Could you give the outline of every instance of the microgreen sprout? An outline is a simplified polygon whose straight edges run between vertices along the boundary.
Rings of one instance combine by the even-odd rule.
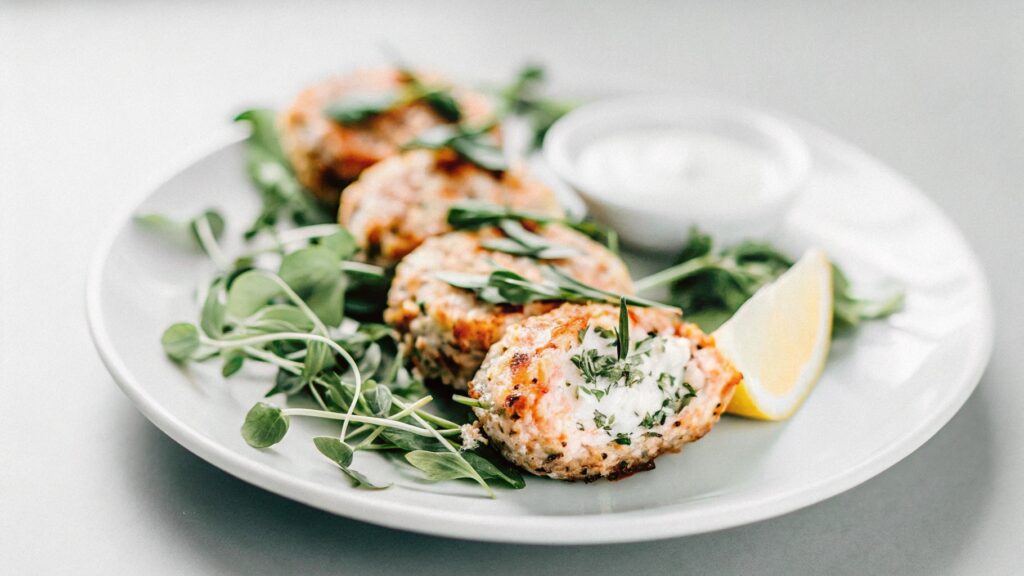
[[[337,466],[360,489],[382,489],[389,485],[371,480],[353,467],[358,451],[395,451],[407,454],[407,460],[431,481],[463,477],[476,482],[492,497],[491,481],[521,489],[523,481],[515,470],[502,470],[482,454],[490,448],[461,446],[463,425],[428,410],[432,400],[419,380],[406,367],[394,329],[376,323],[355,321],[347,316],[349,286],[363,282],[379,282],[387,278],[384,269],[349,259],[357,252],[350,234],[336,225],[322,225],[285,231],[269,231],[274,244],[244,255],[245,269],[234,266],[216,241],[224,229],[223,219],[209,212],[183,224],[151,217],[140,219],[141,224],[174,232],[220,262],[216,273],[200,295],[200,318],[196,324],[181,322],[168,327],[160,341],[168,357],[177,363],[200,362],[219,357],[223,360],[221,373],[226,379],[244,369],[248,362],[267,364],[277,369],[277,376],[267,396],[295,397],[305,392],[317,407],[279,407],[264,401],[254,405],[245,418],[240,434],[252,447],[266,449],[284,439],[294,418],[311,418],[338,422],[338,436],[314,438],[315,448]],[[276,270],[257,266],[264,256],[275,256]]]

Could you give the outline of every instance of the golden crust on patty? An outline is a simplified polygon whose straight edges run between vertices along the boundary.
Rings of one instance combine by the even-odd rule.
[[[453,204],[467,200],[482,201],[557,216],[561,215],[562,211],[552,190],[516,169],[503,172],[488,171],[460,158],[450,151],[413,150],[383,161],[367,170],[344,191],[338,220],[353,234],[369,261],[384,265],[393,264],[420,245],[426,239],[452,230],[447,223],[448,210]]]
[[[720,418],[742,376],[716,349],[713,339],[669,310],[629,308],[630,330],[633,339],[655,336],[676,347],[677,368],[682,374],[682,402],[676,403],[668,387],[675,380],[657,378],[658,383],[613,384],[599,399],[582,390],[584,380],[582,370],[573,359],[584,348],[583,334],[593,327],[614,331],[618,325],[619,311],[614,306],[565,304],[557,309],[510,327],[492,348],[469,387],[470,395],[491,404],[489,409],[474,408],[484,432],[507,459],[533,473],[558,479],[591,480],[603,477],[613,479],[654,467],[654,458],[665,452],[674,452],[705,435]],[[664,407],[656,411],[637,397],[652,392],[665,395]],[[614,415],[626,428],[615,428]],[[655,396],[655,406],[662,400]]]
[[[421,102],[404,104],[354,125],[343,126],[325,115],[324,109],[334,102],[349,96],[365,96],[399,89],[408,83],[408,78],[400,71],[395,69],[360,70],[347,75],[332,78],[303,90],[291,106],[281,114],[278,124],[282,145],[301,183],[315,194],[320,201],[329,206],[337,206],[341,191],[366,168],[401,151],[401,147],[429,128],[446,123],[430,106]],[[454,87],[452,92],[468,124],[486,123],[493,113],[492,105],[484,95],[462,87]],[[426,75],[425,80],[433,84],[437,79]]]
[[[541,263],[531,258],[487,250],[480,245],[484,239],[501,237],[501,233],[491,227],[477,232],[454,232],[428,239],[399,263],[389,294],[385,321],[400,331],[413,363],[424,377],[462,390],[476,371],[491,345],[500,338],[508,327],[557,307],[560,302],[535,302],[524,305],[496,305],[478,300],[472,292],[454,287],[436,277],[437,272],[452,272],[486,275],[498,268],[510,269],[533,281],[543,281]],[[536,231],[553,243],[574,248],[580,253],[569,259],[548,261],[582,282],[618,293],[631,294],[633,290],[628,270],[619,258],[601,245],[575,231],[560,225],[548,225]]]

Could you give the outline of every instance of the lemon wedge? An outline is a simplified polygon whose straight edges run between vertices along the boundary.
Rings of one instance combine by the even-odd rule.
[[[828,355],[831,339],[833,308],[832,270],[828,259],[821,250],[813,249],[805,253],[797,263],[775,281],[759,290],[723,325],[713,334],[718,347],[743,375],[743,379],[727,409],[730,413],[758,419],[777,420],[788,418],[796,411],[818,380]]]

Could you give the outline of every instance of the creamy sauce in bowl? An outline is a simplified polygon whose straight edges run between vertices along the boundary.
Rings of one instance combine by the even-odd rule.
[[[654,202],[672,201],[701,203],[708,207],[727,207],[736,203],[755,202],[777,189],[781,177],[778,167],[767,154],[753,146],[715,133],[667,128],[641,128],[610,133],[581,148],[577,164],[581,180],[586,182],[594,194],[633,198],[645,197]]]
[[[684,245],[691,229],[696,227],[710,234],[722,246],[748,239],[767,240],[781,224],[811,171],[810,154],[800,135],[783,121],[760,111],[718,102],[666,96],[637,96],[588,104],[564,116],[549,131],[544,143],[544,158],[555,174],[579,193],[593,218],[615,229],[626,244],[638,249],[673,254]]]

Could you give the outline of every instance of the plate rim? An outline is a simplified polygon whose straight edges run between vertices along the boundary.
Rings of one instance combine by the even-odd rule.
[[[812,485],[725,507],[715,514],[687,518],[687,511],[681,507],[577,516],[526,516],[493,518],[449,510],[424,511],[393,502],[368,500],[355,490],[333,490],[238,454],[190,427],[153,400],[120,359],[103,322],[101,299],[104,271],[116,239],[141,204],[175,176],[209,156],[245,139],[245,134],[234,125],[215,132],[208,141],[189,149],[128,196],[93,251],[85,288],[86,316],[91,338],[101,360],[121,390],[150,422],[180,445],[212,465],[248,483],[284,497],[330,513],[386,527],[430,535],[478,541],[549,545],[622,543],[659,540],[716,531],[770,519],[820,502],[849,490],[888,469],[918,449],[951,420],[975,390],[992,356],[995,326],[990,284],[980,261],[961,230],[938,205],[902,175],[853,144],[801,120],[783,117],[816,148],[822,143],[852,155],[924,202],[932,213],[966,250],[980,296],[976,338],[969,370],[963,372],[967,383],[938,411],[903,435],[902,439],[848,470],[828,477]],[[617,530],[627,521],[631,530]],[[499,522],[504,530],[492,530]]]

